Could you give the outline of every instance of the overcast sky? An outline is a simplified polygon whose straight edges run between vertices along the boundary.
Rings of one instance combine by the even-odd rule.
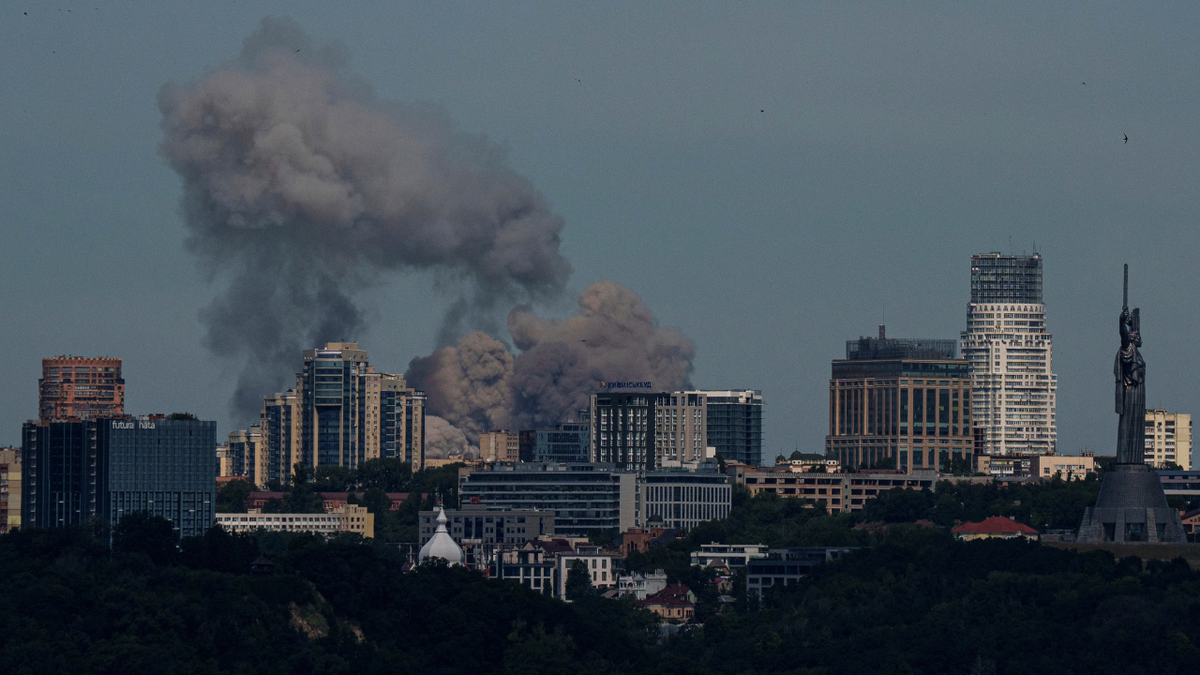
[[[1193,413],[1200,399],[1196,358],[1200,137],[1200,7],[1194,3],[944,3],[403,3],[162,3],[6,3],[0,13],[0,342],[7,356],[0,396],[0,444],[18,444],[21,422],[36,415],[40,358],[60,354],[121,356],[130,413],[192,411],[230,431],[228,407],[236,367],[205,350],[197,313],[218,291],[184,247],[180,181],[157,152],[162,136],[156,93],[165,82],[189,82],[234,58],[263,16],[291,15],[317,41],[341,41],[352,55],[350,69],[385,99],[440,103],[464,130],[506,145],[513,168],[530,179],[565,220],[562,249],[574,266],[568,297],[598,279],[615,279],[639,293],[663,324],[677,326],[696,342],[695,386],[761,388],[766,400],[764,453],[823,450],[830,360],[844,356],[844,340],[874,333],[885,315],[889,336],[952,338],[965,328],[971,254],[992,251],[1043,253],[1049,331],[1053,334],[1060,452],[1115,452],[1111,362],[1116,349],[1122,262],[1130,263],[1130,303],[1142,307],[1148,406]],[[430,353],[446,305],[427,275],[385,278],[365,299],[371,329],[356,337],[379,369],[402,373],[411,358]],[[538,308],[547,316],[570,315],[572,304]]]

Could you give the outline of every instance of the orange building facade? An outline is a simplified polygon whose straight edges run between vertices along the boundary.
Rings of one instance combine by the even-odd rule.
[[[39,418],[44,421],[59,420],[71,418],[92,419],[99,417],[116,417],[124,414],[124,383],[121,372],[121,359],[105,357],[95,358],[67,356],[43,358],[43,372],[39,384]]]

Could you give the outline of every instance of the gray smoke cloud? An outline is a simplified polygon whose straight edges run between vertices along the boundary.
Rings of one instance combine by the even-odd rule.
[[[336,46],[316,47],[291,19],[264,19],[235,61],[189,84],[166,84],[158,94],[164,137],[160,151],[183,182],[182,212],[189,234],[188,247],[198,256],[211,281],[228,278],[228,284],[201,313],[209,349],[242,365],[231,410],[239,421],[257,414],[262,397],[288,384],[302,350],[330,340],[353,339],[365,326],[355,295],[390,271],[433,270],[439,288],[457,297],[442,326],[439,344],[450,344],[468,325],[485,326],[498,308],[555,297],[563,288],[572,268],[559,251],[561,222],[530,182],[510,169],[502,149],[483,138],[458,132],[442,110],[430,105],[404,105],[376,100],[369,87],[346,73],[346,49]]]
[[[442,348],[427,357],[415,359],[409,364],[406,381],[427,393],[427,413],[449,420],[464,433],[471,442],[478,444],[479,435],[495,429],[506,428],[509,422],[512,400],[509,382],[513,372],[514,357],[502,343],[481,332],[473,332],[460,339],[456,345]]]
[[[448,347],[412,362],[406,380],[427,392],[429,409],[471,434],[502,426],[498,422],[506,412],[510,430],[541,428],[574,418],[574,411],[586,406],[601,381],[650,381],[655,391],[689,388],[695,351],[692,341],[675,328],[661,326],[637,293],[616,281],[599,281],[586,288],[578,297],[578,315],[559,322],[538,317],[527,307],[518,307],[508,314],[508,329],[519,353],[507,366],[503,344],[479,332],[466,337],[455,347]]]
[[[473,458],[479,455],[478,447],[471,445],[462,431],[440,417],[429,415],[425,419],[425,454],[426,458],[444,459],[454,455],[461,455],[465,458]]]

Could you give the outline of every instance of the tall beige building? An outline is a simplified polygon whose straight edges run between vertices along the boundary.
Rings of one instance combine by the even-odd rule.
[[[676,391],[657,395],[654,408],[654,431],[655,453],[660,467],[679,467],[686,463],[702,462],[706,459],[707,439],[707,393],[702,391]]]
[[[479,446],[480,452],[479,457],[485,461],[516,462],[519,458],[519,438],[518,434],[505,430],[497,430],[480,435]]]
[[[1150,409],[1145,412],[1145,463],[1160,469],[1168,463],[1178,464],[1185,471],[1191,471],[1192,439],[1192,429],[1191,414],[1172,413],[1159,409]]]

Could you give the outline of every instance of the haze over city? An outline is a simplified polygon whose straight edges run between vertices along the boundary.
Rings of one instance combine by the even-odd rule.
[[[247,364],[278,357],[207,336],[213,325],[201,317],[238,274],[228,261],[193,243],[190,249],[180,154],[172,152],[171,95],[233,67],[265,15],[303,32],[319,56],[296,52],[295,63],[335,67],[346,87],[369,87],[380,108],[407,110],[493,161],[555,232],[546,274],[534,280],[515,271],[490,295],[455,263],[440,268],[412,250],[402,264],[374,263],[352,271],[349,296],[362,314],[351,335],[386,372],[405,372],[410,362],[481,328],[516,352],[527,348],[507,317],[517,304],[532,302],[523,326],[575,316],[577,295],[597,281],[612,280],[634,291],[660,326],[675,328],[694,348],[690,381],[699,388],[761,388],[765,399],[764,452],[820,452],[828,426],[829,361],[844,356],[844,343],[887,323],[888,335],[956,339],[965,326],[971,254],[1039,252],[1044,257],[1047,330],[1054,336],[1059,452],[1112,454],[1112,358],[1123,262],[1131,264],[1130,301],[1141,306],[1149,406],[1189,412],[1198,407],[1191,344],[1197,331],[1196,258],[1198,55],[1190,26],[1199,18],[1193,6],[1055,8],[884,6],[870,8],[712,5],[565,7],[361,3],[348,8],[285,3],[196,7],[64,4],[62,9],[8,7],[0,27],[5,127],[0,134],[0,202],[6,206],[0,253],[6,281],[0,335],[10,357],[9,383],[0,394],[0,444],[17,444],[21,422],[37,415],[32,403],[42,356],[107,354],[123,358],[128,412],[189,411],[218,422],[219,436],[236,427],[230,403]],[[228,330],[253,324],[255,305],[233,303]],[[248,399],[291,385],[285,376]]]

